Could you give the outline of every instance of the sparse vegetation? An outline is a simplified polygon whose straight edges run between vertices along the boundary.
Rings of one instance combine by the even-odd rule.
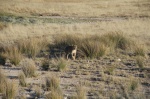
[[[22,69],[22,70],[26,77],[32,77],[36,76],[36,66],[33,60],[31,59],[26,59],[22,60],[22,61],[20,65]]]
[[[96,99],[145,99],[149,98],[149,81],[150,75],[149,71],[150,57],[150,32],[149,34],[150,15],[149,0],[10,0],[0,0],[0,78],[0,98],[5,99],[13,99],[17,98],[24,99],[29,98],[64,99]],[[66,46],[71,46],[73,45],[77,45],[77,55],[76,60],[68,60],[64,59]]]

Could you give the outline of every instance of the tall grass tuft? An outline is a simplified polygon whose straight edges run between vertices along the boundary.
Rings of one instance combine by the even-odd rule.
[[[4,53],[3,51],[2,56],[8,59],[10,59],[11,63],[15,65],[18,65],[21,60],[23,57],[22,53],[21,52],[18,48],[17,46],[8,46],[4,48]]]
[[[146,52],[145,47],[146,46],[135,44],[138,45],[134,47],[134,51],[135,55],[139,56],[143,56],[144,57]]]
[[[35,38],[28,38],[30,39],[19,41],[18,42],[18,47],[21,51],[21,52],[26,54],[28,57],[33,57],[31,58],[37,57],[35,56],[39,54],[39,52],[49,43],[45,40],[47,39]]]
[[[19,82],[21,86],[26,87],[27,86],[25,74],[22,72],[20,72],[18,76]]]
[[[1,69],[0,67],[0,93],[2,93],[4,91],[5,87],[4,87],[6,83],[7,80],[5,75],[4,75],[2,70]]]
[[[53,68],[54,66],[57,70],[58,71],[65,71],[67,69],[68,61],[66,59],[62,58],[58,58],[56,59],[55,59],[51,61],[50,60],[50,64],[51,64]]]
[[[86,94],[86,90],[80,85],[76,87],[77,89],[77,96],[76,94],[75,99],[87,99]]]
[[[57,35],[53,37],[55,46],[59,48],[63,48],[69,45],[75,45],[79,46],[79,44],[80,44],[82,39],[83,39],[85,38],[81,35],[65,34],[61,34],[60,36]]]
[[[36,76],[35,72],[36,74],[36,67],[35,62],[31,59],[25,59],[23,60],[22,60],[21,64],[20,64],[22,68],[22,70],[26,77],[32,77]]]
[[[5,83],[5,87],[4,85],[5,88],[2,93],[3,93],[3,95],[2,99],[15,99],[15,98],[17,94],[17,89],[18,91],[16,84],[12,82],[8,81]]]
[[[106,53],[107,49],[104,44],[101,43],[96,41],[89,41],[91,40],[87,41],[83,42],[83,43],[80,48],[79,51],[80,51],[80,55],[84,57],[91,58],[96,58],[104,56]]]
[[[47,79],[45,80],[46,82],[45,81],[46,87],[46,88],[48,91],[55,90],[60,90],[59,79],[57,77],[53,76],[49,77],[51,76],[45,78]]]
[[[139,56],[139,57],[136,58],[136,60],[137,64],[140,69],[144,68],[144,58]]]
[[[131,43],[129,38],[128,38],[121,32],[114,32],[112,33],[104,34],[102,37],[103,42],[105,42],[105,44],[106,44],[110,47],[115,49],[118,48],[124,50],[128,49],[129,48]]]
[[[64,99],[62,93],[59,92],[55,90],[52,90],[49,94],[45,95],[45,99]]]

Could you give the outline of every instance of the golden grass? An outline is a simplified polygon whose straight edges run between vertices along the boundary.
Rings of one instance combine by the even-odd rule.
[[[4,52],[2,54],[3,57],[7,59],[10,59],[11,63],[15,65],[18,65],[21,60],[23,57],[22,53],[21,52],[17,47],[18,46],[13,45],[15,46],[10,46],[4,47]]]
[[[21,61],[20,65],[22,68],[22,70],[26,77],[35,77],[36,75],[36,67],[35,62],[31,59],[25,59]]]
[[[29,57],[35,58],[44,47],[46,47],[47,43],[46,39],[42,38],[44,39],[38,38],[30,38],[26,40],[22,40],[18,41],[18,47],[21,52],[24,53]]]
[[[0,10],[1,12],[5,12],[19,14],[36,15],[40,14],[45,15],[51,15],[55,14],[63,16],[78,16],[83,17],[85,16],[90,17],[109,16],[139,16],[137,15],[144,16],[148,16],[150,15],[148,12],[149,8],[148,5],[144,6],[145,4],[150,3],[146,0],[143,1],[145,2],[142,2],[142,0],[121,0],[114,0],[116,1],[109,0],[105,1],[105,0],[67,0],[32,0],[28,1],[24,0],[18,1],[19,0],[14,0],[11,2],[8,1],[10,0],[1,0]]]
[[[25,74],[22,72],[20,72],[18,76],[19,82],[20,85],[24,87],[26,87],[27,86]]]

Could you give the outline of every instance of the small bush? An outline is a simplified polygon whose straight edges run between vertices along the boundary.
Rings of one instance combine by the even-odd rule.
[[[22,51],[20,52],[25,53],[28,57],[32,57],[33,59],[38,53],[39,55],[39,53],[41,50],[42,49],[48,44],[46,40],[47,39],[34,38],[30,38],[30,39],[19,41],[18,42],[18,48]]]
[[[53,60],[50,62],[52,66],[53,67],[57,68],[57,71],[63,71],[67,69],[67,67],[68,63],[66,59],[62,58],[58,58],[58,59]]]
[[[23,56],[20,50],[15,46],[7,46],[9,47],[5,47],[4,52],[3,51],[2,56],[8,59],[10,59],[11,63],[15,65],[18,65],[21,60],[23,57]]]
[[[79,44],[80,44],[82,39],[84,39],[82,35],[66,34],[63,34],[59,36],[57,35],[53,37],[54,41],[55,47],[62,48],[63,48],[69,45],[75,45],[79,46]]]
[[[0,68],[0,93],[2,93],[4,91],[5,87],[4,87],[6,83],[7,79],[5,75],[4,75],[2,70]]]
[[[37,86],[36,85],[35,92],[35,93],[38,98],[41,97],[42,93],[42,91],[41,87]]]
[[[26,78],[24,73],[22,72],[20,72],[19,76],[18,74],[19,83],[21,86],[26,87],[27,83],[26,82]]]
[[[3,93],[2,99],[15,99],[15,98],[17,94],[17,87],[13,82],[9,81],[8,80],[5,84],[4,88],[5,86],[5,88],[2,93]]]
[[[42,63],[42,70],[46,70],[45,71],[49,70],[49,60],[44,60]]]
[[[62,93],[58,92],[59,91],[52,90],[50,93],[45,96],[45,99],[64,99]]]
[[[84,57],[90,58],[94,58],[103,57],[101,56],[105,55],[107,48],[104,46],[105,45],[96,41],[92,41],[88,40],[90,41],[85,41],[81,46],[81,47],[79,51],[80,51],[80,55]]]
[[[85,88],[84,90],[83,88],[80,84],[80,86],[75,87],[77,88],[77,96],[76,94],[75,99],[87,99],[86,94]]]
[[[46,88],[48,91],[51,90],[60,90],[59,81],[57,77],[51,76],[53,77],[46,77]]]
[[[125,50],[129,48],[130,44],[130,39],[126,37],[123,33],[119,32],[115,32],[106,34],[105,33],[102,37],[104,43],[105,41],[105,45],[106,44],[110,47],[117,48],[121,48],[119,49]]]
[[[139,85],[138,81],[134,80],[132,80],[130,84],[130,90],[135,91],[133,90],[137,89],[138,85]]]
[[[23,73],[24,73],[26,77],[34,77],[35,76],[36,68],[35,62],[31,59],[25,59],[21,62],[20,66],[21,65]]]
[[[145,56],[146,51],[145,53],[145,47],[141,45],[137,45],[136,47],[135,45],[134,51],[135,55],[140,56]]]
[[[144,68],[144,58],[142,57],[137,57],[136,60],[137,64],[140,69]]]

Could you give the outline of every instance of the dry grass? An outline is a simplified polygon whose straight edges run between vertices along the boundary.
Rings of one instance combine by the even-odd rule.
[[[54,90],[52,90],[49,94],[45,95],[45,99],[64,99],[62,94]]]
[[[30,38],[30,39],[18,41],[18,48],[22,51],[20,52],[24,53],[29,57],[35,58],[36,54],[37,56],[41,50],[45,47],[46,47],[47,43],[46,39],[42,38],[44,39],[40,38]]]
[[[3,95],[2,99],[14,99],[17,95],[17,91],[18,89],[15,83],[10,81],[8,81],[5,83],[5,87],[4,85],[5,89],[3,91]]]
[[[4,91],[6,82],[7,82],[7,78],[6,77],[3,73],[2,69],[0,67],[0,93],[2,93]]]
[[[76,94],[75,99],[87,99],[86,95],[86,91],[83,86],[80,85],[76,87],[77,89],[77,96]]]
[[[22,72],[20,72],[18,76],[19,82],[19,83],[22,87],[26,87],[27,85],[26,81],[26,77],[24,73]]]
[[[68,61],[66,59],[62,58],[56,58],[58,59],[54,59],[50,61],[51,67],[54,68],[52,67],[57,68],[57,71],[63,71],[67,70]]]
[[[8,46],[4,48],[4,53],[3,51],[2,56],[5,58],[10,59],[11,63],[15,65],[18,65],[19,63],[23,57],[23,56],[20,50],[15,46]]]
[[[20,65],[22,68],[22,70],[26,77],[35,77],[36,75],[36,67],[35,62],[31,59],[25,59],[21,61]]]
[[[58,77],[52,76],[50,77],[46,77],[46,81],[45,79],[46,83],[46,89],[49,91],[54,90],[58,90],[56,91],[60,90],[60,84],[59,86],[60,81],[59,81]]]
[[[138,16],[136,15],[144,16],[148,16],[150,15],[148,12],[149,9],[148,5],[144,6],[145,4],[150,3],[146,0],[143,1],[145,2],[141,2],[141,0],[138,1],[134,0],[117,0],[113,1],[109,0],[105,1],[101,0],[102,1],[96,0],[72,0],[74,1],[70,0],[29,0],[31,1],[22,0],[19,2],[18,0],[14,0],[11,2],[10,2],[7,0],[2,0],[0,4],[0,11],[3,12],[19,14],[34,15],[40,15],[38,14],[44,15],[48,15],[53,16],[51,15],[72,16],[76,16],[85,17],[83,16],[89,17],[108,16]],[[143,8],[138,8],[141,7]],[[14,7],[11,7],[12,6]]]

